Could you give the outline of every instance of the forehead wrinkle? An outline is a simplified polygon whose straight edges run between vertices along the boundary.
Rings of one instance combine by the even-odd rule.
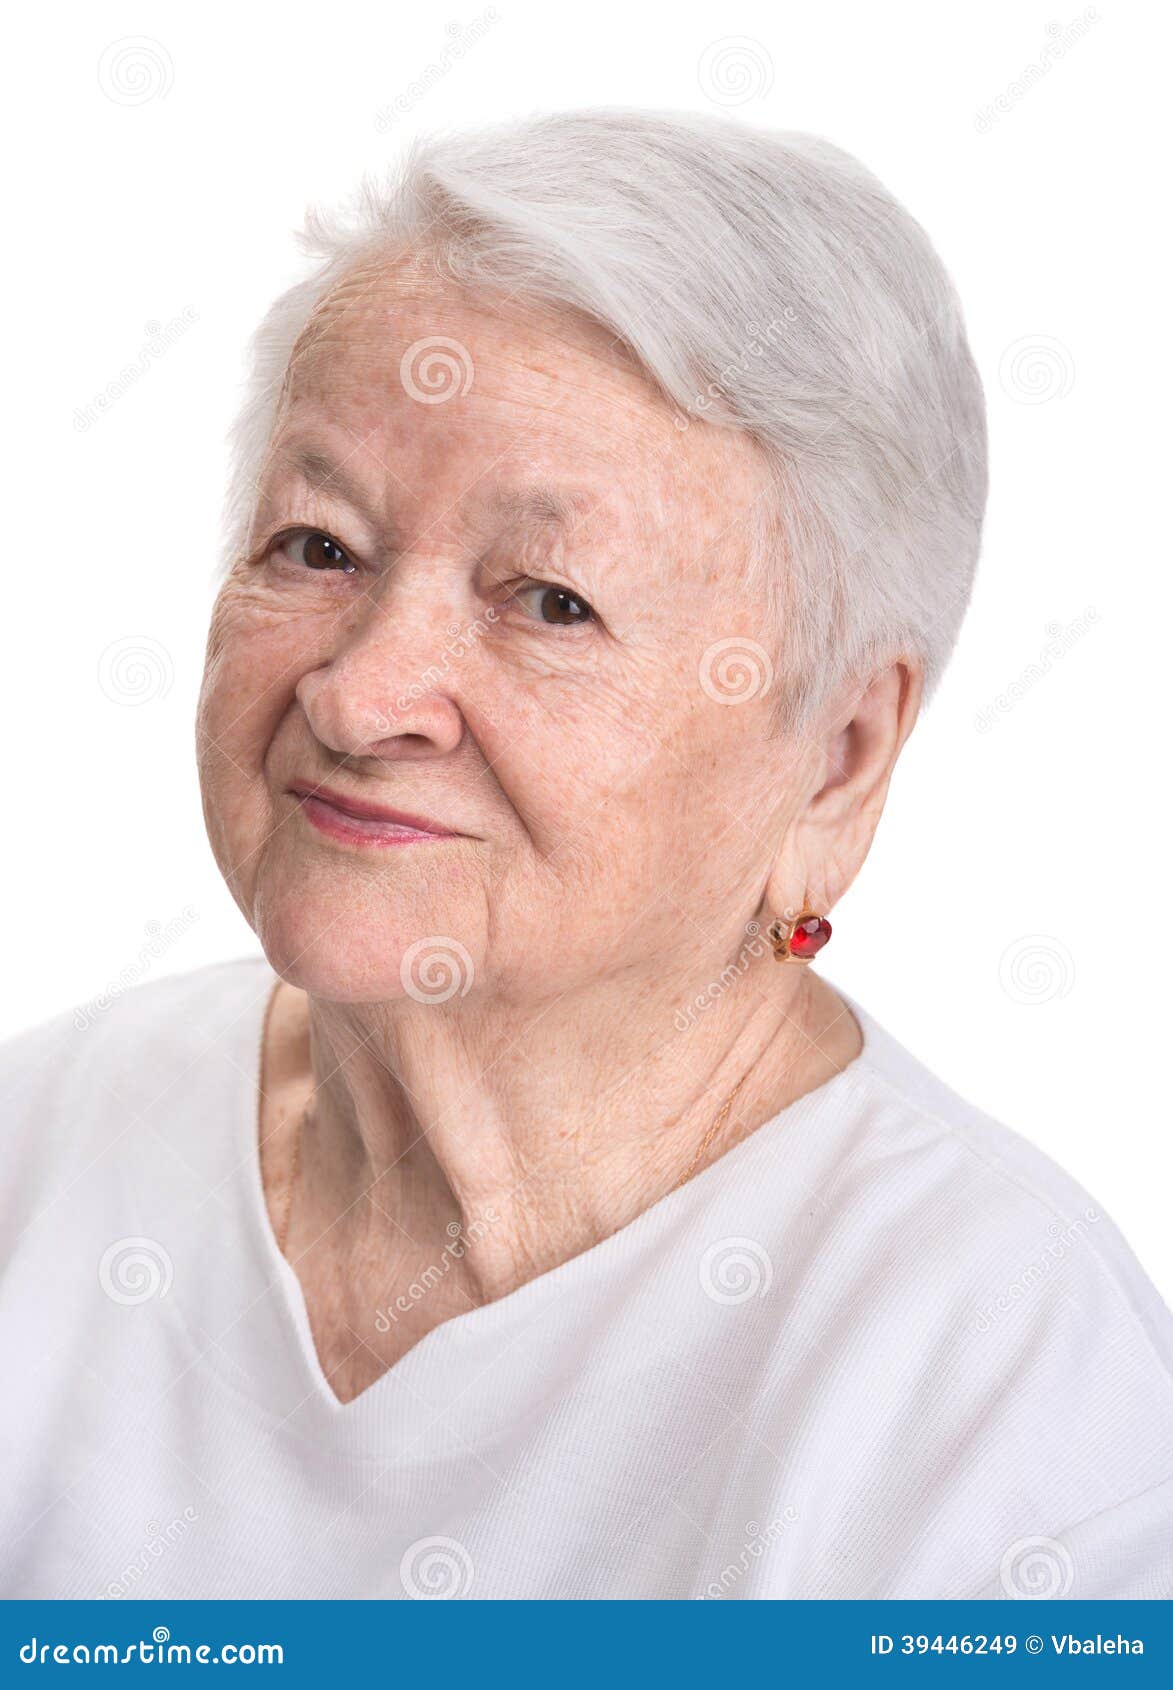
[[[551,483],[498,492],[483,488],[497,464],[517,456],[520,441],[509,438],[495,459],[477,469],[463,493],[425,523],[424,534],[449,520],[478,529],[499,517],[570,535],[596,514],[630,530],[623,544],[660,543],[681,514],[682,493],[691,481],[692,527],[717,527],[705,507],[731,467],[700,452],[692,462],[660,394],[608,343],[606,358],[587,339],[575,346],[576,326],[542,320],[541,332],[516,344],[495,347],[493,357],[481,361],[473,400],[457,401],[441,415],[383,417],[393,439],[408,425],[444,426],[455,449],[484,428],[481,402],[488,399],[499,414],[521,413],[539,457],[564,442],[578,455],[606,460],[615,474],[616,434],[626,438],[627,473],[621,477],[634,499],[616,502],[605,488],[583,492]],[[335,330],[341,331],[340,356],[319,364],[309,387],[337,380],[353,388],[356,370],[369,382],[370,366],[362,361],[369,334],[381,349],[406,329],[395,308],[440,304],[434,289],[393,288],[389,299],[354,276],[329,304],[347,309],[320,314],[315,349],[323,353]],[[339,495],[367,515],[369,505],[342,470],[323,452],[303,460],[307,485],[327,497]],[[593,372],[601,379],[606,396],[603,441],[576,438],[579,391],[590,391]],[[381,438],[378,424],[357,445],[412,503],[427,490],[415,489],[387,463],[372,440]],[[556,367],[562,348],[587,355],[587,366]],[[306,393],[300,368],[294,386],[311,407],[322,401]],[[390,525],[379,498],[379,523]]]
[[[375,263],[342,279],[316,306],[299,337],[284,376],[286,392],[324,393],[336,379],[346,380],[356,357],[363,377],[369,379],[371,359],[387,355],[383,379],[391,378],[407,343],[434,337],[439,329],[465,347],[476,369],[480,394],[542,410],[557,408],[557,396],[603,378],[612,388],[614,406],[636,412],[657,391],[632,351],[610,331],[576,309],[545,307],[507,296],[477,295],[451,282],[405,276]],[[510,387],[519,376],[530,380],[530,392],[519,400]],[[486,361],[482,348],[484,333],[503,338]],[[549,391],[539,399],[534,382]]]

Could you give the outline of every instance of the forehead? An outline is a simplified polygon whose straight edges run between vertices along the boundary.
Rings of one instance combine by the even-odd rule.
[[[716,533],[757,504],[767,479],[760,453],[745,436],[680,416],[622,344],[586,316],[508,297],[478,295],[435,274],[428,261],[412,256],[393,262],[384,257],[354,267],[321,300],[294,347],[286,378],[271,463],[295,472],[316,438],[358,477],[383,479],[389,500],[422,516],[467,504],[470,493],[495,508],[541,512],[540,502],[526,499],[529,484],[575,488],[596,507],[596,521],[631,519],[658,528],[683,515],[698,528]]]
[[[588,380],[615,400],[642,401],[651,411],[659,408],[655,391],[630,353],[609,333],[581,313],[561,311],[511,295],[479,292],[442,277],[420,256],[411,255],[395,260],[374,258],[353,267],[331,287],[312,312],[291,355],[286,385],[292,395],[304,398],[336,393],[341,385],[386,392],[388,380],[418,402],[443,402],[494,381],[502,371],[526,378],[535,388],[559,378]],[[466,359],[451,397],[439,386],[429,388],[427,369],[418,370],[430,343],[456,340]]]

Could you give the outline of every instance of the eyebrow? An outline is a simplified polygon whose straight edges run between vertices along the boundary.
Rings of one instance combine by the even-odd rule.
[[[583,490],[561,487],[551,483],[540,483],[523,490],[502,490],[491,501],[493,509],[510,518],[532,518],[549,526],[563,528],[571,526],[597,502],[596,498]]]
[[[328,455],[312,447],[304,446],[292,450],[284,460],[287,467],[317,492],[327,492],[338,496],[370,520],[375,520],[359,483],[348,475],[342,466],[333,462]]]
[[[569,529],[604,497],[583,489],[542,482],[523,489],[501,489],[485,502],[498,515],[513,520],[530,519],[552,528]],[[351,477],[323,451],[309,446],[300,446],[291,450],[284,460],[287,467],[315,490],[338,496],[372,522],[377,520],[359,483]]]

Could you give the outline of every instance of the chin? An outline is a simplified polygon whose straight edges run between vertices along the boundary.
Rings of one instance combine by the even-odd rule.
[[[382,904],[369,884],[347,886],[334,874],[323,884],[320,876],[302,873],[296,881],[258,886],[252,923],[272,969],[285,980],[319,1000],[343,1003],[399,1001],[438,1004],[464,998],[475,984],[476,968],[469,947],[455,935],[468,927],[457,911],[438,907],[433,894],[417,912],[414,899],[387,896]]]

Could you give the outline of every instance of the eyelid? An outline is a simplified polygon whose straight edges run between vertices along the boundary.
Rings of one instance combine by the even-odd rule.
[[[593,602],[580,587],[554,573],[526,571],[520,559],[513,565],[519,572],[511,575],[506,568],[493,577],[493,585],[502,590],[512,593],[530,587],[539,586],[565,592],[593,608]]]
[[[544,575],[538,576],[528,574],[511,581],[502,581],[497,584],[503,588],[509,601],[517,599],[524,592],[536,590],[561,592],[579,602],[588,612],[584,618],[565,623],[546,623],[539,615],[531,614],[523,608],[521,613],[527,621],[556,631],[563,637],[583,628],[596,624],[602,627],[602,618],[592,602],[577,588],[564,581]],[[354,570],[362,566],[353,549],[338,538],[332,529],[319,524],[295,523],[277,529],[256,547],[245,561],[251,567],[264,561],[275,551],[297,536],[321,535],[338,548]]]
[[[340,550],[351,564],[359,568],[359,560],[352,548],[339,539],[332,529],[321,525],[301,523],[288,525],[276,531],[251,554],[249,562],[261,562],[283,544],[298,536],[322,535]]]
[[[544,591],[552,590],[563,593],[579,602],[589,612],[585,618],[567,623],[543,623],[541,617],[522,611],[526,619],[543,626],[564,632],[602,622],[592,602],[576,589],[563,582],[543,577],[526,576],[520,578],[508,587],[509,600],[516,600],[522,593],[536,589]]]

